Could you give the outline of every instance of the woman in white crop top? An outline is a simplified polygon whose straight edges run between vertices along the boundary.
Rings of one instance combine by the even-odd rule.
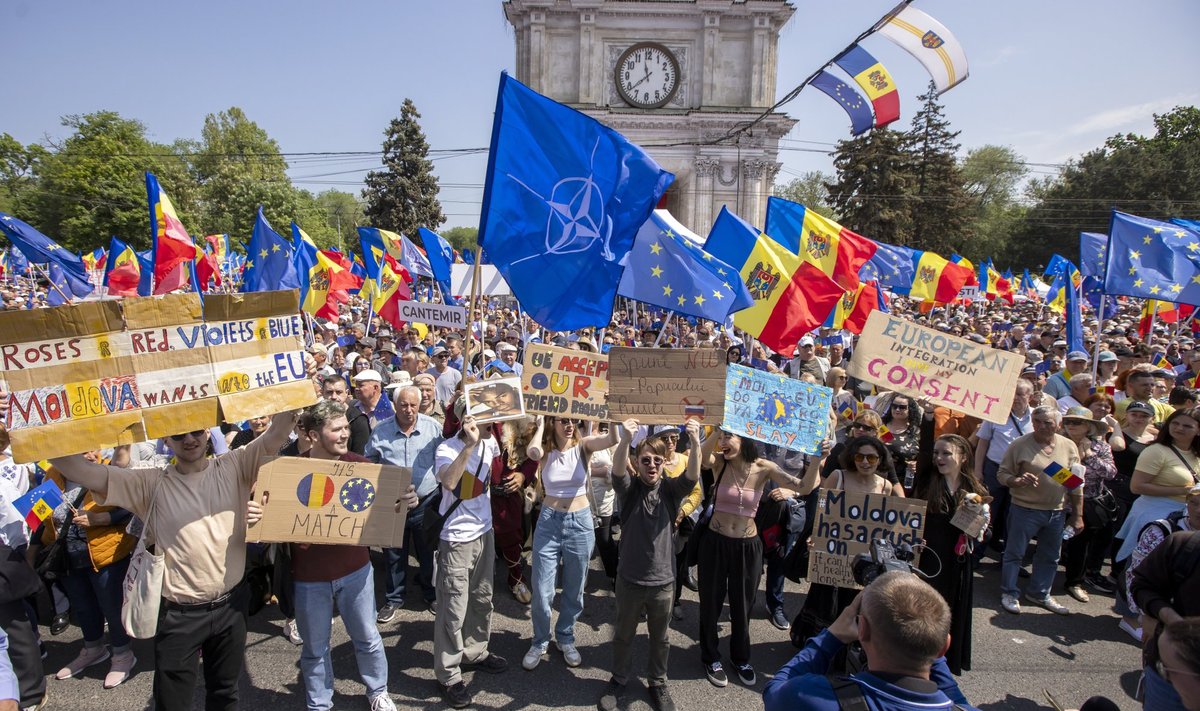
[[[585,579],[595,540],[594,521],[589,501],[589,458],[592,453],[612,447],[617,443],[617,428],[612,428],[608,434],[581,437],[580,423],[565,417],[544,417],[528,448],[529,458],[541,462],[540,479],[545,495],[533,538],[531,576],[532,593],[531,614],[533,630],[531,646],[522,663],[526,670],[534,669],[548,649],[551,636],[550,621],[556,574],[560,563],[563,567],[561,605],[554,633],[555,640],[568,666],[575,667],[582,662],[575,644],[574,625],[583,608]]]

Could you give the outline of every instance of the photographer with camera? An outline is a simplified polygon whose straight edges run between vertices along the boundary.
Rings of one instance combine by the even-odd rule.
[[[842,709],[902,710],[971,709],[949,670],[943,655],[950,644],[950,609],[939,593],[911,573],[891,571],[882,574],[860,592],[829,627],[808,641],[806,645],[763,689],[765,711],[803,708],[818,711]],[[844,647],[856,642],[862,645],[866,659],[866,669],[850,676],[830,675],[832,663]]]

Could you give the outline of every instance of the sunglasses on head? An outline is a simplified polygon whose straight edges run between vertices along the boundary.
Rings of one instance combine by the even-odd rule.
[[[653,466],[657,467],[662,465],[665,461],[664,458],[656,456],[644,456],[640,458],[641,464],[645,466]]]
[[[169,437],[174,441],[181,441],[190,435],[194,438],[200,438],[206,430],[197,430],[189,432],[180,434],[172,435]]]
[[[864,463],[871,464],[877,464],[880,459],[879,455],[858,453],[854,455],[854,462],[860,464]]]

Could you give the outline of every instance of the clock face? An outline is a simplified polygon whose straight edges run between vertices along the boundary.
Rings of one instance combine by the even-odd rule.
[[[618,92],[627,103],[638,108],[648,109],[661,107],[672,99],[679,86],[679,64],[675,57],[665,46],[655,43],[639,43],[626,50],[618,59],[615,69],[615,81]]]

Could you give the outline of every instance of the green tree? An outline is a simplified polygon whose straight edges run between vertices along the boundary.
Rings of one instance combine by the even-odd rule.
[[[46,149],[38,144],[23,145],[8,133],[2,133],[0,137],[0,211],[12,213],[17,211],[22,195],[36,186],[35,172],[39,163],[46,155]]]
[[[419,123],[420,115],[411,99],[405,98],[399,117],[391,121],[386,131],[383,146],[383,170],[367,173],[365,188],[362,193],[366,203],[365,214],[369,224],[413,236],[419,226],[435,230],[446,221],[437,197],[439,189],[432,163],[428,158],[429,145]]]
[[[829,205],[840,218],[842,225],[862,235],[891,244],[908,245],[913,231],[908,196],[912,175],[908,154],[902,150],[903,135],[882,127],[855,138],[839,141],[835,151],[834,164],[837,174],[836,180],[825,185],[829,192]]]
[[[195,205],[195,189],[184,162],[174,147],[157,144],[146,139],[144,125],[108,110],[89,114],[65,116],[61,123],[75,131],[61,143],[53,144],[34,165],[36,184],[23,192],[20,203],[24,219],[71,250],[84,251],[107,245],[111,235],[117,235],[140,248],[150,246],[150,230],[144,172],[154,172],[186,225],[190,225]]]
[[[923,106],[914,117],[910,130],[903,136],[903,150],[908,153],[912,172],[909,207],[914,246],[948,255],[954,252],[962,252],[971,239],[972,202],[965,191],[956,156],[960,146],[956,141],[959,132],[950,130],[949,123],[943,115],[943,106],[937,101],[936,85],[931,81],[925,94],[918,97]]]
[[[773,189],[773,195],[802,204],[820,214],[831,219],[836,219],[835,213],[829,206],[829,192],[827,185],[832,177],[819,171],[808,171],[784,184],[776,184]]]
[[[1057,176],[1033,182],[1026,190],[1031,204],[1013,240],[1017,257],[1030,264],[1044,264],[1053,252],[1078,255],[1080,231],[1107,233],[1112,208],[1161,221],[1173,217],[1200,218],[1200,109],[1188,105],[1154,117],[1155,133],[1148,137],[1130,134],[1113,136],[1102,146],[1068,163]]]
[[[1028,172],[1024,159],[1007,146],[985,145],[969,151],[959,165],[964,189],[974,204],[974,212],[972,229],[973,239],[969,256],[983,258],[991,255],[999,264],[1010,257],[1012,236],[1024,217],[1025,209],[1018,201],[1020,184]]]
[[[316,202],[323,212],[326,226],[332,229],[337,244],[344,245],[358,245],[358,239],[354,227],[367,224],[362,202],[353,194],[331,189],[316,195]]]
[[[459,252],[472,251],[477,247],[477,241],[478,229],[473,227],[456,227],[444,231],[439,234]]]
[[[202,228],[209,233],[230,233],[239,241],[247,241],[251,235],[258,205],[262,205],[267,218],[279,234],[288,236],[290,220],[295,219],[312,235],[310,219],[300,213],[305,204],[302,192],[294,188],[286,172],[288,166],[275,141],[239,108],[233,107],[226,111],[206,116],[201,134],[201,141],[194,149],[192,168],[199,184]]]

